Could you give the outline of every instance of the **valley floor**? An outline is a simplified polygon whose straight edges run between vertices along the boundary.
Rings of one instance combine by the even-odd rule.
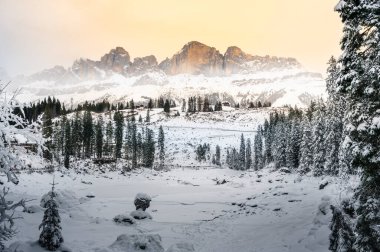
[[[65,247],[73,251],[115,251],[108,248],[120,234],[159,234],[162,238],[162,243],[165,249],[174,243],[183,242],[192,243],[198,252],[264,251],[268,252],[281,251],[303,252],[312,251],[328,251],[329,235],[329,223],[331,216],[329,205],[336,202],[343,192],[342,186],[336,178],[318,178],[285,173],[278,171],[270,172],[268,168],[261,171],[236,171],[228,169],[187,169],[177,168],[167,172],[159,172],[152,170],[139,170],[123,175],[118,172],[109,172],[96,175],[78,174],[73,171],[64,173],[56,172],[55,179],[60,209]],[[19,232],[13,240],[15,251],[44,251],[35,243],[39,236],[38,227],[43,217],[43,209],[39,207],[41,196],[50,190],[53,174],[20,174],[20,185],[11,186],[11,199],[35,199],[28,204],[33,205],[36,213],[28,213],[16,212],[24,218],[17,220],[16,225]],[[151,207],[147,210],[152,216],[153,220],[139,220],[136,224],[128,226],[113,223],[113,217],[119,214],[127,214],[134,210],[133,198],[140,192],[148,193],[152,198]],[[322,179],[330,183],[322,190],[318,190]],[[217,181],[225,179],[226,183],[217,185]],[[86,196],[96,196],[92,198]]]

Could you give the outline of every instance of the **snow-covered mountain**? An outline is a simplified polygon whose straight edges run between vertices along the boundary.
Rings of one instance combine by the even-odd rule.
[[[145,102],[150,98],[155,98],[162,96],[179,100],[196,95],[208,95],[213,100],[225,100],[233,103],[238,102],[244,104],[249,101],[271,102],[275,106],[282,106],[288,104],[300,106],[306,106],[310,100],[325,95],[325,84],[322,75],[305,71],[296,59],[265,56],[253,56],[244,52],[236,46],[229,47],[223,55],[214,48],[198,42],[192,41],[184,45],[182,49],[171,57],[158,63],[155,56],[138,57],[131,61],[129,53],[121,47],[116,47],[96,61],[88,59],[80,59],[75,61],[71,67],[67,68],[56,66],[29,76],[19,77],[14,81],[18,87],[22,87],[22,92],[19,99],[26,102],[37,100],[49,96],[54,96],[67,103],[73,101],[77,103],[103,99],[107,99],[113,102],[133,99],[138,102]]]

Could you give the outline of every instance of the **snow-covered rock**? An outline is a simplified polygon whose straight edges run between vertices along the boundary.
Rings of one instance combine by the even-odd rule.
[[[141,220],[144,219],[152,219],[151,215],[148,213],[144,211],[140,210],[136,210],[134,211],[133,211],[129,214],[135,219]]]
[[[117,240],[109,247],[113,250],[111,251],[130,252],[139,252],[143,251],[148,252],[164,252],[164,250],[161,244],[161,238],[158,234],[152,235],[129,235],[123,234],[119,236],[118,235]]]
[[[121,224],[130,225],[134,224],[135,222],[135,221],[132,216],[128,215],[120,214],[118,215],[113,218],[114,222]]]
[[[136,207],[136,210],[140,210],[140,209],[144,211],[150,206],[151,198],[150,196],[144,193],[138,193],[135,198],[134,203]]]

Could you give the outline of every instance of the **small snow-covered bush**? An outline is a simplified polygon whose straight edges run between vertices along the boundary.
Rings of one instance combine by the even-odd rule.
[[[139,252],[143,251],[148,252],[164,252],[164,250],[161,244],[161,237],[158,235],[129,235],[123,234],[119,236],[118,235],[117,240],[109,247],[113,250],[129,252]]]
[[[138,193],[135,198],[134,202],[136,209],[137,210],[141,210],[145,211],[150,206],[151,198],[150,196],[144,193]]]
[[[144,211],[140,210],[134,210],[136,211],[132,211],[130,215],[135,219],[141,220],[144,219],[152,219],[152,218],[150,214]]]
[[[135,221],[132,216],[128,215],[120,214],[118,215],[113,218],[114,222],[118,223],[123,224],[131,225],[135,223]]]
[[[195,250],[193,245],[188,243],[178,243],[169,247],[169,249],[165,252],[194,252]]]

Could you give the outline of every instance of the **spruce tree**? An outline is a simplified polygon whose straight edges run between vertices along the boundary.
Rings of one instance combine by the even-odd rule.
[[[114,114],[114,118],[113,118],[115,125],[115,130],[114,134],[115,142],[115,158],[121,158],[121,152],[123,140],[123,136],[124,120],[123,115],[121,111],[116,111]]]
[[[112,121],[110,117],[110,121],[109,119],[106,126],[106,137],[105,150],[105,154],[109,157],[112,152],[112,148],[113,136],[114,132]]]
[[[60,225],[61,221],[58,209],[58,205],[56,201],[55,202],[54,181],[53,183],[52,190],[50,194],[50,199],[46,203],[46,211],[45,209],[43,220],[39,227],[42,231],[39,238],[39,244],[46,249],[50,251],[56,251],[60,247],[64,240],[63,239],[61,232],[62,229]]]
[[[298,168],[299,164],[300,152],[301,139],[302,139],[299,120],[297,119],[298,118],[294,119],[289,122],[290,124],[291,129],[290,130],[290,134],[287,139],[288,140],[287,145],[287,167],[294,169]]]
[[[146,115],[145,122],[148,123],[150,122],[150,111],[148,108]]]
[[[71,126],[69,121],[67,119],[65,125],[65,131],[64,129],[65,135],[65,140],[64,157],[64,164],[65,168],[69,168],[70,166],[70,155],[72,151],[72,143],[73,141],[71,131]]]
[[[286,132],[286,126],[284,122],[278,122],[275,128],[274,152],[273,154],[276,167],[276,168],[285,167],[286,165],[286,145],[287,147],[286,140],[287,135]]]
[[[341,42],[342,54],[339,60],[341,66],[337,83],[337,89],[342,96],[346,97],[349,104],[344,122],[348,132],[348,138],[351,143],[350,148],[353,154],[352,166],[361,173],[361,181],[355,193],[357,221],[355,231],[357,235],[354,247],[358,252],[371,251],[380,251],[380,186],[380,143],[379,139],[380,131],[379,121],[380,115],[380,87],[379,83],[380,71],[380,6],[377,0],[341,0],[336,7],[344,24],[343,35]]]
[[[52,155],[53,141],[52,143],[53,130],[52,113],[51,109],[47,106],[46,106],[43,117],[42,133],[44,138],[46,139],[45,144],[46,150],[44,153],[44,157],[50,160],[52,159]]]
[[[157,144],[158,142],[159,158],[159,167],[161,170],[164,166],[165,158],[165,138],[164,131],[162,126],[160,126],[159,129],[158,137]]]
[[[81,157],[82,151],[81,152],[82,147],[83,137],[83,125],[81,115],[79,111],[76,111],[75,114],[73,122],[72,135],[73,154],[77,157]]]
[[[83,118],[83,137],[84,153],[86,158],[88,158],[91,156],[92,152],[92,143],[94,135],[93,120],[92,115],[90,111],[85,111]]]
[[[144,165],[149,168],[153,167],[155,151],[155,146],[153,130],[146,128],[145,131],[146,137],[145,135],[144,148]]]
[[[220,162],[221,156],[221,154],[219,145],[216,145],[215,161],[215,164],[219,166],[221,165],[221,160]]]
[[[316,110],[313,115],[313,122],[312,120],[313,128],[313,166],[312,168],[314,176],[320,176],[324,174],[325,170],[324,166],[326,161],[325,135],[326,132],[325,127],[325,115],[324,104],[321,102],[319,102]]]
[[[305,118],[303,124],[303,128],[301,144],[300,149],[300,161],[299,165],[298,170],[301,174],[305,174],[311,171],[311,169],[313,165],[313,161],[312,140],[312,132],[310,124],[308,118]]]
[[[240,169],[244,170],[246,167],[246,160],[245,141],[244,136],[245,135],[241,134],[240,144],[239,159],[239,165]]]
[[[96,154],[97,158],[102,158],[103,154],[103,140],[104,135],[103,130],[103,125],[104,123],[102,115],[98,116],[96,127],[95,129],[96,133]]]
[[[245,169],[247,170],[251,168],[252,164],[252,157],[251,144],[251,140],[248,138],[246,142],[246,152],[245,157],[246,161],[246,165]]]

